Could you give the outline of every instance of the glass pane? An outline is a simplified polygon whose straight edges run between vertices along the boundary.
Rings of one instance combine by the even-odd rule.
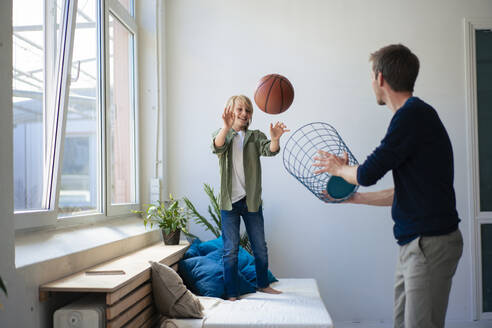
[[[492,211],[492,129],[489,128],[492,126],[492,31],[488,30],[476,30],[476,58],[477,80],[477,114],[479,147],[479,163],[480,185],[480,211]]]
[[[113,204],[134,203],[136,199],[135,192],[135,167],[134,134],[134,107],[133,58],[133,35],[116,19],[111,14],[109,19],[110,53],[110,88],[109,92],[110,120],[110,154],[111,176],[111,198]]]
[[[483,312],[492,312],[492,224],[482,224],[481,227],[482,265],[482,285],[483,307]]]
[[[88,211],[93,211],[99,209],[100,187],[100,159],[101,147],[98,108],[98,69],[97,56],[98,52],[97,31],[97,0],[83,0],[78,2],[75,31],[69,96],[63,159],[59,205],[60,216],[67,216]]]
[[[45,58],[44,51],[44,2],[37,0],[15,0],[13,4],[13,108],[14,126],[13,130],[14,152],[13,156],[14,168],[14,210],[33,210],[42,208],[44,155],[45,148],[44,141],[45,110],[44,103],[44,62]]]

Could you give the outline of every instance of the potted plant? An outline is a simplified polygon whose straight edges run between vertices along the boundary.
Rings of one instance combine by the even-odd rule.
[[[143,211],[132,211],[142,215],[145,228],[150,222],[150,227],[152,228],[154,224],[159,226],[162,232],[164,243],[167,245],[175,245],[179,243],[180,237],[180,232],[183,231],[186,235],[195,237],[187,231],[187,225],[189,216],[187,211],[183,208],[179,206],[179,200],[175,200],[171,194],[169,201],[159,201],[155,204],[145,205],[148,207]]]

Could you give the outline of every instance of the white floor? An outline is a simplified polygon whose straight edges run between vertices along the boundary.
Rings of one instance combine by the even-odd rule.
[[[364,322],[335,322],[334,325],[335,328],[393,328],[392,323],[380,323],[374,322],[370,323]],[[481,321],[455,322],[446,322],[446,328],[492,328],[492,320],[483,320]]]

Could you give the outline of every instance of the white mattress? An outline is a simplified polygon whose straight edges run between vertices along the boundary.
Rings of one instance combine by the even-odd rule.
[[[271,286],[284,292],[278,296],[259,292],[245,295],[238,301],[233,302],[215,298],[199,297],[205,309],[203,319],[167,319],[162,323],[161,328],[219,328],[230,327],[234,328],[251,327],[266,327],[270,328],[285,327],[316,327],[329,328],[333,327],[332,320],[321,299],[316,281],[312,279],[282,279]]]

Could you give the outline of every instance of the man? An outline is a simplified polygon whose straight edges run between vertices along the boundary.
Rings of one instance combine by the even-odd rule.
[[[373,185],[391,169],[395,188],[375,192],[355,193],[348,202],[352,203],[382,206],[392,206],[392,215],[394,222],[394,235],[399,246],[399,254],[396,267],[394,310],[394,327],[416,328],[444,327],[446,312],[452,280],[462,253],[463,243],[458,225],[460,221],[456,209],[453,184],[454,174],[452,147],[447,133],[435,110],[429,105],[413,95],[414,84],[419,70],[419,59],[406,47],[400,44],[384,47],[369,56],[372,63],[372,85],[378,105],[386,105],[394,113],[387,131],[381,143],[360,166],[348,166],[347,155],[343,158],[321,151],[314,165],[321,168],[316,173],[326,172],[334,176],[340,176],[350,183],[365,186]]]

